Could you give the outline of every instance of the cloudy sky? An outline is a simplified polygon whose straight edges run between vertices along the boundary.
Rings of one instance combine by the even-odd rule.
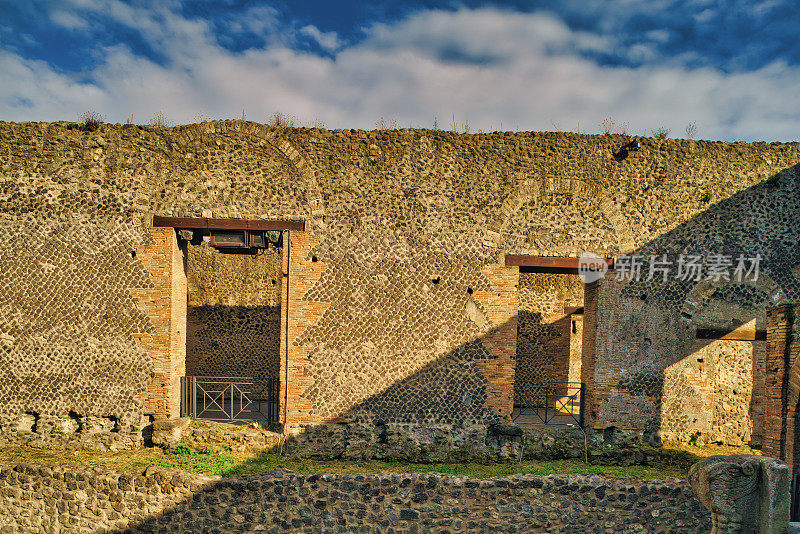
[[[670,129],[670,137],[686,137],[687,124],[696,124],[696,139],[800,141],[800,4],[795,0],[647,0],[471,1],[307,0],[299,1],[199,0],[0,0],[0,121],[76,120],[89,109],[100,113],[107,122],[149,123],[158,112],[177,125],[209,118],[241,118],[266,123],[277,110],[303,125],[322,124],[329,128],[421,127],[479,130],[557,130],[599,133],[606,129],[646,136],[659,127]]]

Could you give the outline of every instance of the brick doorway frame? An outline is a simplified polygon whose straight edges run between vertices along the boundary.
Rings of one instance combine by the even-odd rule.
[[[597,301],[599,289],[599,281],[583,284],[583,306],[582,315],[583,325],[581,341],[581,367],[580,380],[583,385],[583,423],[585,427],[589,427],[593,424],[597,410],[594,404],[594,379],[596,336],[597,330]],[[505,266],[517,266],[521,272],[535,272],[559,274],[578,275],[582,259],[575,257],[558,257],[527,255],[505,255]],[[614,268],[614,258],[597,259],[604,262],[609,270]],[[576,312],[580,310],[569,310],[565,309],[565,313],[569,311]]]
[[[242,229],[279,231],[283,233],[284,280],[281,305],[281,378],[291,379],[286,362],[289,343],[285,336],[291,317],[289,307],[293,302],[287,292],[291,277],[288,259],[289,244],[295,233],[305,234],[305,222],[288,220],[187,218],[152,216],[148,215],[143,222],[149,238],[133,252],[151,276],[151,287],[131,289],[131,294],[152,324],[151,332],[135,334],[135,341],[153,359],[153,376],[141,399],[144,413],[158,419],[179,417],[180,413],[180,378],[185,375],[186,345],[186,323],[188,292],[186,272],[186,246],[179,241],[177,230],[238,230]],[[281,394],[285,393],[285,380],[281,380]],[[285,402],[281,414],[285,415]]]

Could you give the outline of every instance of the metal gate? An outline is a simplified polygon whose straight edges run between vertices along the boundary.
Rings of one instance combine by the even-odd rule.
[[[575,425],[583,427],[584,394],[585,388],[583,383],[576,382],[524,381],[515,383],[515,390],[517,398],[514,411],[514,421],[520,423],[556,425]]]
[[[229,422],[248,421],[258,421],[275,424],[278,420],[278,410],[279,382],[277,378],[257,379],[246,377],[221,377],[187,376],[181,378],[181,415],[195,418]]]

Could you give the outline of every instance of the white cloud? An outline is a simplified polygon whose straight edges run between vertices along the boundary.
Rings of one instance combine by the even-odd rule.
[[[524,14],[488,9],[470,10],[462,9],[456,12],[432,11],[418,13],[394,25],[378,24],[368,29],[368,38],[361,46],[387,50],[398,49],[413,49],[425,55],[434,57],[452,55],[467,60],[481,61],[486,59],[512,60],[533,54],[609,49],[610,45],[606,39],[598,35],[572,31],[560,20],[552,15],[538,13]]]
[[[249,9],[233,20],[232,24],[239,27],[239,31],[247,30],[262,36],[268,36],[279,31],[278,11],[273,8],[266,6],[256,6]]]
[[[657,42],[661,43],[665,43],[669,40],[670,36],[670,32],[666,30],[658,29],[660,30],[652,30],[645,33],[646,37],[651,40]]]
[[[649,43],[636,43],[626,49],[625,55],[628,59],[636,63],[651,63],[659,57],[658,51]]]
[[[5,79],[0,88],[0,117],[4,120],[75,120],[81,112],[94,108],[112,121],[123,121],[132,114],[142,123],[160,110],[175,122],[191,122],[200,112],[213,118],[240,117],[243,108],[250,120],[266,121],[275,109],[307,120],[320,119],[329,127],[372,129],[381,117],[396,118],[399,125],[431,126],[436,116],[440,125],[468,121],[473,129],[551,129],[554,123],[564,129],[597,132],[603,119],[610,116],[618,123],[628,122],[630,133],[641,134],[663,125],[679,136],[689,122],[696,121],[701,138],[791,140],[800,138],[800,102],[793,93],[800,84],[800,69],[779,62],[752,72],[725,74],[712,68],[689,68],[677,63],[631,68],[598,64],[583,53],[611,50],[618,44],[606,37],[573,31],[552,15],[514,13],[493,9],[419,12],[392,25],[380,24],[367,28],[362,42],[345,45],[335,33],[324,33],[315,27],[278,29],[274,12],[263,12],[257,23],[268,44],[235,54],[220,46],[207,21],[187,20],[168,7],[145,11],[114,0],[78,0],[139,32],[166,60],[160,64],[135,54],[123,44],[97,51],[102,60],[89,74],[90,83],[57,71],[45,63],[26,59],[11,51],[0,53],[0,69]],[[331,59],[292,48],[297,34],[315,39],[323,47],[335,52]],[[647,48],[627,50],[631,54],[647,54]]]
[[[75,13],[69,12],[62,9],[55,9],[50,14],[50,18],[53,23],[66,29],[75,31],[80,30],[85,30],[89,28],[89,23],[85,18],[81,17]]]
[[[707,22],[714,18],[715,12],[711,9],[707,9],[693,16],[694,20],[698,23],[702,24]]]
[[[95,84],[81,83],[63,74],[57,73],[46,62],[21,59],[18,55],[0,50],[0,69],[6,80],[0,86],[0,116],[5,120],[77,120],[79,113],[91,109],[110,109],[113,105],[113,99],[100,87]],[[30,106],[20,106],[19,102],[29,102]]]
[[[300,28],[300,34],[304,35],[313,39],[324,49],[328,51],[334,51],[340,47],[341,43],[336,32],[321,32],[317,27],[310,25]]]

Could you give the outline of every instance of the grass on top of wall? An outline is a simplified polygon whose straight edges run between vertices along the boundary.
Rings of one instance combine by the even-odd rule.
[[[387,462],[375,460],[351,461],[331,460],[327,461],[309,460],[289,460],[276,455],[263,455],[253,460],[233,466],[224,474],[229,475],[249,474],[267,471],[274,469],[285,469],[299,473],[313,474],[330,473],[393,473],[400,474],[423,473],[439,473],[466,476],[479,479],[515,475],[525,475],[576,474],[627,477],[633,476],[648,479],[671,477],[676,478],[685,478],[687,471],[677,466],[666,466],[662,467],[640,466],[619,467],[587,464],[579,460],[527,461],[519,462],[501,462],[490,464],[464,463],[441,463],[421,464],[401,462]]]
[[[357,461],[296,459],[273,454],[219,452],[208,449],[196,450],[181,446],[175,449],[164,451],[158,448],[145,448],[129,451],[107,452],[77,451],[57,451],[18,447],[0,448],[0,462],[21,462],[41,464],[100,466],[116,470],[135,470],[140,472],[146,467],[152,465],[177,468],[196,474],[231,476],[253,474],[279,469],[305,474],[340,473],[395,473],[400,474],[423,473],[441,473],[481,478],[528,474],[538,475],[567,474],[601,475],[615,477],[637,477],[645,479],[666,478],[685,478],[692,463],[697,460],[697,455],[683,451],[676,451],[661,455],[658,465],[615,466],[587,464],[580,460],[501,462],[486,465],[474,463],[439,463],[423,464],[369,460]]]

